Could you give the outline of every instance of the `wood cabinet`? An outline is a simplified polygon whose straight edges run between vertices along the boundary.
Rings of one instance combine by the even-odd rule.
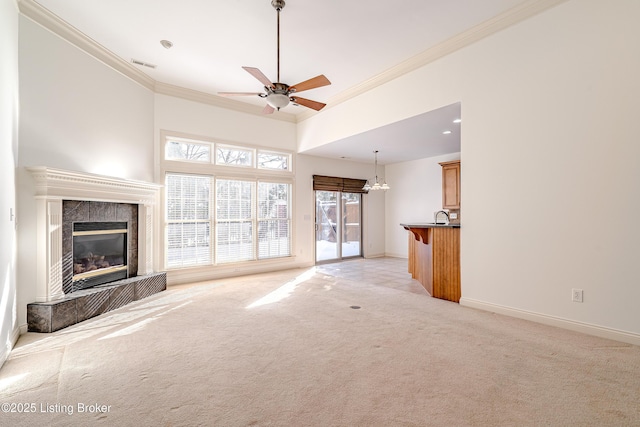
[[[439,163],[442,167],[442,193],[443,209],[456,210],[460,209],[460,173],[461,167],[460,160]]]

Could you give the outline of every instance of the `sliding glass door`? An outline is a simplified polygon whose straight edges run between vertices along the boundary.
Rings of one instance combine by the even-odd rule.
[[[348,257],[361,256],[362,254],[361,242],[362,238],[361,223],[361,194],[355,193],[342,193],[342,216],[343,222],[341,228],[343,232],[341,241],[342,245],[342,258]]]
[[[357,257],[362,255],[361,242],[362,238],[361,223],[361,194],[355,193],[346,193],[331,191],[316,191],[316,206],[315,221],[316,243],[316,262],[321,262],[338,260],[350,257]]]

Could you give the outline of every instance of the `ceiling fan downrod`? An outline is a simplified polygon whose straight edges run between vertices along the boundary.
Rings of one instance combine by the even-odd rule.
[[[280,82],[280,11],[284,8],[285,4],[285,0],[272,0],[271,3],[274,8],[277,12],[277,82]]]

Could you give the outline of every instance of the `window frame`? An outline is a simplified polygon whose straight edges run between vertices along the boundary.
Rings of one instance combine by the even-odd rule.
[[[158,153],[160,166],[158,179],[165,185],[167,174],[178,174],[208,176],[211,180],[209,207],[210,217],[210,231],[209,238],[211,263],[207,265],[169,267],[167,258],[168,246],[167,229],[169,222],[167,215],[166,189],[162,193],[159,208],[162,226],[160,252],[163,270],[172,271],[203,269],[218,269],[241,264],[259,264],[295,258],[294,220],[295,216],[294,207],[295,181],[294,166],[295,156],[293,152],[284,150],[238,143],[217,139],[161,130]],[[252,234],[253,256],[252,260],[237,260],[218,262],[218,250],[216,241],[218,220],[216,211],[217,201],[217,179],[250,181],[254,183],[252,198]],[[259,187],[261,183],[288,184],[288,240],[289,255],[260,258],[260,240],[258,234],[259,222]],[[210,162],[184,159],[168,159],[166,155],[168,143],[173,141],[202,145],[208,145],[210,149]],[[240,165],[216,164],[218,146],[252,151],[252,166]],[[281,155],[287,159],[288,169],[260,168],[258,161],[258,153],[267,153],[271,155]]]

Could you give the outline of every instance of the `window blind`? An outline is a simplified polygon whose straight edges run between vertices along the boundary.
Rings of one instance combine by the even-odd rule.
[[[366,184],[366,180],[358,179],[324,176],[320,175],[313,175],[313,187],[314,191],[337,191],[347,193],[368,193],[361,188]]]
[[[209,208],[209,199],[211,178],[206,176],[167,174],[165,187],[166,195],[166,213],[167,217],[166,230],[167,246],[166,261],[168,267],[181,267],[211,264],[211,253],[210,240],[211,222]]]
[[[290,252],[291,237],[290,232],[291,227],[290,208],[290,188],[289,184],[260,182],[258,190],[258,256],[262,259],[266,258],[288,256]]]
[[[250,181],[219,179],[216,182],[216,261],[220,263],[255,259],[253,240],[253,195],[255,191],[255,183]]]

